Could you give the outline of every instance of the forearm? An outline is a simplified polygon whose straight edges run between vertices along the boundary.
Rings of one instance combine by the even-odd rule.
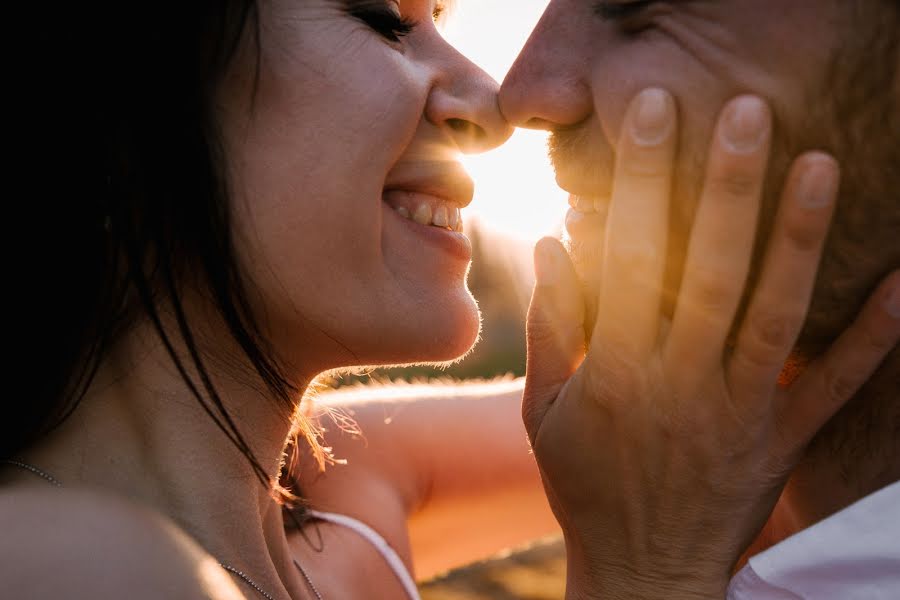
[[[335,509],[354,511],[347,503],[366,501],[359,489],[392,490],[408,521],[408,533],[419,577],[481,558],[499,550],[556,531],[556,524],[548,507],[520,417],[522,383],[507,381],[484,384],[450,384],[361,388],[321,396],[320,402],[348,413],[358,424],[362,437],[331,430],[326,435],[325,444],[333,447],[335,458],[348,460],[348,464],[336,466],[304,488],[304,493],[314,501],[344,503]]]

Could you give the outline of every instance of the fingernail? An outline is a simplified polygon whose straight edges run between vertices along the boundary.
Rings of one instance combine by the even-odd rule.
[[[900,319],[900,285],[895,285],[889,294],[885,303],[885,310],[895,319]]]
[[[559,251],[555,242],[547,241],[539,241],[535,253],[535,274],[538,285],[555,285],[558,279],[560,266],[556,255]]]
[[[834,163],[829,157],[816,160],[806,168],[799,185],[797,199],[801,206],[812,209],[828,207],[836,198],[838,183],[838,179]]]
[[[751,96],[745,96],[732,101],[726,110],[722,127],[722,139],[726,146],[735,153],[746,154],[757,150],[766,139],[769,128],[768,108],[764,102],[758,98]]]
[[[645,146],[657,145],[666,138],[671,128],[672,120],[672,111],[667,92],[656,87],[642,91],[636,100],[637,107],[633,117],[632,132],[634,140],[637,144]]]

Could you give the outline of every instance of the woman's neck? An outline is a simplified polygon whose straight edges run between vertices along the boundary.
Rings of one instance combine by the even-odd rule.
[[[89,486],[114,493],[150,507],[172,519],[218,560],[253,575],[260,580],[284,579],[294,568],[288,555],[280,509],[246,457],[214,422],[187,386],[152,330],[136,328],[110,353],[78,407],[65,422],[19,458],[49,472],[65,486]],[[266,388],[217,373],[212,376],[218,395],[259,464],[273,481],[277,476],[290,428],[290,411],[263,393]]]

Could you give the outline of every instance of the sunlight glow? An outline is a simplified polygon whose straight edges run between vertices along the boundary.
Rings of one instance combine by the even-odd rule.
[[[469,218],[476,218],[492,229],[522,240],[535,241],[544,235],[559,235],[567,207],[566,194],[558,188],[546,152],[546,132],[518,130],[507,144],[497,150],[481,155],[463,157],[463,163],[477,184],[474,202],[465,212]],[[549,0],[462,0],[454,5],[444,27],[444,35],[453,45],[497,80],[502,80],[546,6]]]

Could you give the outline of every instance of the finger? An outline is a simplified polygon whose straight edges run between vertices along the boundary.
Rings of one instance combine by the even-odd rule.
[[[742,392],[738,396],[751,405],[768,408],[768,403],[763,399],[771,397],[779,375],[795,343],[804,321],[815,282],[819,262],[833,212],[839,184],[839,167],[833,158],[823,153],[811,152],[800,157],[795,161],[787,180],[760,277],[738,334],[736,345],[728,366],[729,388]]]
[[[767,105],[760,99],[750,96],[742,96],[730,102],[721,115],[712,142],[705,181],[690,238],[683,277],[672,325],[663,354],[663,365],[669,381],[688,393],[713,370],[720,369],[724,344],[741,297],[750,264],[771,135],[771,116]]]
[[[669,204],[676,136],[675,101],[662,89],[649,89],[641,93],[628,109],[618,147],[613,189],[606,228],[606,242],[603,257],[602,279],[597,304],[598,317],[591,344],[599,350],[592,355],[602,356],[612,348],[630,358],[640,360],[647,356],[656,346],[663,274],[666,254]]]
[[[564,243],[573,264],[577,276],[581,284],[585,315],[584,324],[585,338],[589,340],[596,322],[596,308],[601,280],[601,270],[608,200],[596,209],[585,211],[573,208],[568,211],[566,217],[566,229],[568,236]]]
[[[900,270],[896,270],[887,277],[870,297],[854,322],[839,337],[823,356],[812,362],[776,402],[775,413],[782,440],[789,446],[786,454],[803,448],[813,436],[867,381],[900,340]]]
[[[573,374],[584,357],[585,340],[583,330],[584,313],[579,283],[572,264],[560,242],[551,238],[543,238],[535,247],[535,266],[536,282],[526,322],[527,354],[526,381],[522,409],[525,426],[531,440],[535,439],[544,415],[555,399],[563,385]]]

